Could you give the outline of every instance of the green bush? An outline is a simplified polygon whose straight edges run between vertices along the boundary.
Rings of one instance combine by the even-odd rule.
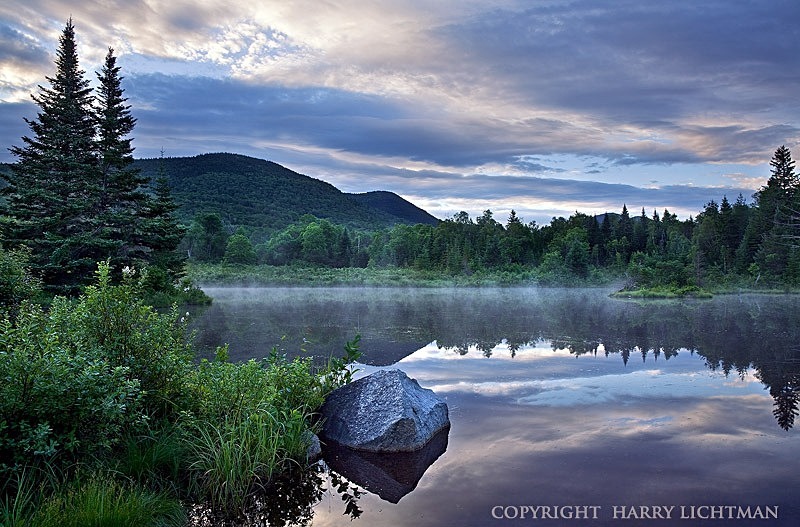
[[[76,300],[56,297],[47,312],[34,305],[24,303],[14,323],[8,317],[0,322],[0,448],[1,470],[11,470],[31,461],[60,459],[64,462],[106,452],[118,442],[122,431],[143,425],[148,418],[173,413],[184,405],[187,392],[185,387],[192,365],[192,350],[185,338],[183,325],[176,323],[177,313],[160,314],[137,300],[134,283],[111,286],[108,265],[102,264],[98,271],[97,284],[87,288],[85,294]]]
[[[310,358],[288,360],[274,349],[266,359],[235,363],[227,362],[227,347],[219,348],[217,360],[195,363],[184,325],[175,309],[161,314],[141,301],[141,283],[134,280],[131,272],[125,272],[122,284],[112,286],[108,264],[100,264],[96,281],[77,299],[55,298],[47,310],[24,301],[14,321],[6,314],[0,322],[0,483],[0,520],[7,525],[172,525],[178,516],[172,512],[173,500],[162,501],[164,491],[183,499],[209,500],[214,507],[238,515],[245,500],[292,463],[305,464],[316,412],[329,391],[351,380],[350,364],[358,358],[358,339],[346,345],[346,356],[331,360],[326,368],[317,369]],[[94,473],[98,467],[126,478],[124,484],[109,476],[74,479],[88,468]]]
[[[66,302],[56,302],[48,314],[37,307],[27,306],[21,311],[16,325],[12,325],[7,319],[0,324],[0,460],[0,472],[18,471],[23,465],[59,459],[65,462],[111,448],[124,426],[144,420],[140,404],[141,394],[139,381],[130,377],[129,369],[94,354],[82,353],[70,347],[62,326]]]
[[[185,386],[194,355],[191,345],[187,340],[185,325],[179,322],[179,316],[175,308],[165,315],[140,301],[136,282],[131,278],[116,286],[111,286],[108,264],[101,264],[97,273],[97,284],[87,287],[83,296],[64,315],[69,326],[64,328],[68,339],[78,352],[103,358],[115,365],[127,368],[130,378],[139,380],[146,409],[149,415],[162,416],[184,406],[182,399],[186,393]]]
[[[19,306],[23,301],[31,299],[41,293],[41,281],[30,274],[28,267],[30,251],[25,248],[8,252],[0,247],[0,314],[4,311],[15,315]]]

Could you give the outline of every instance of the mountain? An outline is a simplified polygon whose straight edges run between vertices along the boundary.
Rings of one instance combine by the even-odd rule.
[[[395,217],[403,219],[403,223],[436,225],[439,220],[424,210],[416,206],[394,193],[386,191],[371,191],[371,192],[348,195],[356,201],[375,209],[383,211]]]
[[[173,197],[180,208],[178,213],[183,221],[189,221],[199,212],[217,212],[227,224],[235,226],[244,225],[252,230],[267,233],[282,229],[308,214],[357,229],[377,229],[397,224],[438,223],[437,219],[395,194],[387,192],[372,192],[365,194],[346,194],[329,183],[300,174],[273,162],[231,153],[214,153],[189,157],[138,159],[133,165],[145,176],[155,179],[162,170],[167,177]]]

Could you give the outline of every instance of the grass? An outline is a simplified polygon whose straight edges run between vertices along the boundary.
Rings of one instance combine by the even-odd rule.
[[[165,423],[146,433],[130,435],[124,439],[120,450],[114,461],[114,469],[137,483],[146,484],[153,488],[175,490],[176,483],[181,477],[182,468],[188,456],[185,433],[182,429],[169,423]]]
[[[78,477],[38,500],[34,499],[39,492],[24,491],[24,496],[17,495],[16,503],[10,510],[6,508],[1,515],[4,527],[147,527],[178,527],[186,524],[187,516],[181,503],[176,499],[164,493],[152,491],[138,485],[119,480],[111,473],[96,473],[84,479]]]
[[[553,276],[531,267],[517,266],[501,269],[467,271],[457,274],[441,271],[394,267],[334,268],[293,265],[286,266],[191,263],[187,265],[187,275],[192,282],[205,285],[226,286],[337,286],[344,285],[367,286],[422,287],[471,287],[494,286],[543,285],[589,286],[605,284],[617,278],[613,273],[597,271],[584,278],[569,275]]]
[[[641,288],[633,290],[629,290],[623,289],[610,295],[615,298],[642,299],[670,299],[687,298],[708,299],[713,298],[713,294],[706,290],[693,286],[676,287],[662,286],[650,288]]]
[[[212,507],[231,513],[242,510],[246,501],[255,491],[263,489],[276,471],[281,470],[288,459],[299,459],[307,446],[306,419],[298,413],[287,416],[278,416],[266,410],[240,419],[233,416],[218,424],[205,422],[195,429],[195,434],[190,440],[192,462],[189,467],[196,494],[210,501]]]

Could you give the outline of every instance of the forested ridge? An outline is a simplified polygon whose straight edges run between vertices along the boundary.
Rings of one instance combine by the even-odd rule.
[[[242,230],[238,232],[237,247],[246,246],[246,258],[225,252],[223,235],[219,240],[215,257],[208,252],[195,253],[194,259],[201,262],[256,263],[275,265],[305,265],[340,267],[396,268],[435,272],[445,276],[497,275],[510,282],[525,281],[548,284],[598,283],[623,278],[626,290],[647,289],[693,292],[703,289],[723,289],[733,287],[766,288],[793,288],[800,282],[800,215],[800,185],[789,149],[781,145],[770,161],[771,171],[764,186],[748,198],[740,195],[732,199],[725,195],[711,198],[697,216],[681,219],[667,209],[632,213],[624,203],[619,211],[593,216],[577,212],[567,218],[559,217],[544,225],[523,221],[513,210],[506,219],[496,219],[490,209],[474,219],[464,211],[436,224],[398,225],[373,231],[353,230],[328,220],[306,216],[260,243],[251,243]],[[191,230],[184,243],[201,239],[202,229]]]
[[[437,219],[392,193],[382,192],[362,194],[346,194],[327,182],[298,173],[273,162],[231,153],[214,153],[190,157],[139,159],[132,164],[146,177],[155,177],[161,169],[168,179],[173,196],[179,206],[178,215],[188,223],[198,214],[217,213],[226,225],[245,228],[254,238],[263,238],[298,221],[305,213],[353,228],[372,229],[391,226],[398,223],[436,223]]]

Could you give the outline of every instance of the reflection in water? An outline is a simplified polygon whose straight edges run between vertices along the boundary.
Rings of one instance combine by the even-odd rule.
[[[472,347],[488,358],[500,344],[508,348],[513,357],[520,348],[548,341],[553,350],[567,349],[574,355],[618,354],[625,365],[635,357],[669,360],[684,349],[703,357],[708,369],[743,376],[752,370],[774,399],[774,415],[780,427],[787,430],[793,426],[800,398],[800,299],[792,296],[741,295],[707,301],[634,302],[609,299],[606,290],[490,289],[417,290],[382,288],[325,288],[206,289],[216,300],[196,321],[197,343],[209,353],[214,346],[229,342],[233,361],[266,355],[273,345],[285,349],[289,355],[303,353],[326,357],[339,354],[342,344],[360,332],[365,364],[379,366],[391,365],[435,340],[440,347],[466,356]]]
[[[418,480],[383,468],[364,477],[348,469],[378,464],[366,460],[314,465],[306,493],[281,493],[264,499],[262,507],[285,507],[271,518],[269,525],[436,527],[443,525],[476,526],[531,523],[495,520],[490,513],[497,506],[545,505],[598,506],[598,521],[569,521],[570,525],[620,525],[613,516],[614,506],[691,506],[726,505],[781,508],[777,521],[737,520],[736,525],[800,526],[800,467],[797,460],[800,436],[796,427],[800,330],[800,297],[741,295],[702,301],[633,302],[610,299],[604,290],[478,289],[365,289],[299,289],[209,290],[215,304],[194,320],[200,342],[209,348],[228,341],[233,359],[265,356],[274,344],[289,354],[340,355],[344,343],[360,332],[364,362],[358,376],[392,364],[447,399],[451,423],[446,449]],[[693,522],[658,520],[659,525],[689,525]],[[564,522],[537,520],[537,524],[553,526]],[[394,485],[396,494],[380,493]]]
[[[377,495],[391,503],[398,503],[402,497],[414,490],[425,472],[446,450],[449,431],[449,426],[435,435],[423,448],[413,452],[385,453],[378,453],[357,451],[344,446],[330,443],[324,447],[324,459],[328,466],[352,482]]]
[[[324,478],[324,471],[320,464],[315,464],[304,470],[293,470],[274,479],[263,492],[252,497],[246,507],[242,516],[233,518],[227,517],[212,510],[210,506],[198,505],[191,511],[189,524],[193,527],[242,527],[271,526],[282,527],[310,525],[313,518],[313,505],[319,501],[323,493],[322,483]]]
[[[312,524],[314,513],[313,506],[318,503],[326,491],[337,494],[344,504],[344,510],[342,514],[353,519],[358,518],[362,512],[358,505],[358,500],[363,494],[360,488],[321,463],[316,463],[304,469],[294,469],[276,478],[260,493],[252,497],[241,516],[232,518],[213,510],[209,505],[196,505],[190,512],[189,526],[194,527],[304,527]]]

